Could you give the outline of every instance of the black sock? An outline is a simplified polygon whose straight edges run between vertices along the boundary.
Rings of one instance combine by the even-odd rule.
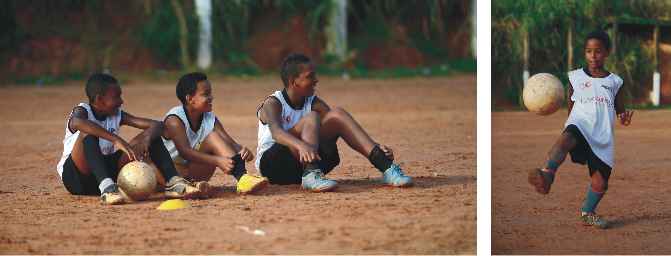
[[[384,152],[380,149],[378,145],[376,145],[371,151],[368,157],[369,161],[379,170],[384,173],[393,163],[393,161],[386,156]]]
[[[236,154],[236,155],[232,157],[232,159],[234,163],[234,167],[231,173],[236,179],[236,180],[240,180],[240,179],[243,175],[247,173],[247,171],[245,167],[245,163],[240,154]]]
[[[162,139],[159,137],[153,140],[150,145],[149,149],[149,153],[152,161],[156,165],[166,182],[170,181],[172,177],[177,176],[178,174],[171,157],[164,145]]]
[[[99,146],[99,138],[91,135],[85,135],[87,136],[83,139],[84,155],[88,165],[91,169],[91,171],[97,182],[99,185],[104,179],[109,178],[115,181],[117,177],[111,177],[110,174],[111,170],[108,170],[108,166],[106,166],[106,162]]]
[[[317,161],[315,161],[310,163],[304,164],[303,172],[303,176],[309,172],[309,171],[316,170],[320,170],[319,162]]]

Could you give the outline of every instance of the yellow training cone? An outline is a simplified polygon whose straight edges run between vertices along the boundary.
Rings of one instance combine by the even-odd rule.
[[[189,203],[183,200],[179,199],[170,199],[172,200],[167,200],[160,204],[157,208],[157,210],[173,210],[191,207]]]

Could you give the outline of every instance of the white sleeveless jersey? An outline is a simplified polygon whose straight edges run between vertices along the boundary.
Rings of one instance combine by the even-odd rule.
[[[201,122],[201,124],[198,131],[193,131],[186,114],[182,105],[171,108],[165,115],[164,119],[171,115],[176,115],[181,120],[185,127],[187,139],[191,148],[193,149],[197,149],[207,136],[214,130],[215,122],[215,115],[211,112],[204,113]],[[173,160],[185,164],[186,162],[183,158],[179,156],[179,153],[173,141],[162,138],[165,146]]]
[[[304,116],[308,114],[312,111],[312,105],[315,95],[306,97],[303,107],[299,110],[294,109],[288,104],[281,91],[275,91],[271,96],[276,98],[282,104],[281,121],[281,126],[284,131],[288,130],[295,126],[298,121]],[[257,157],[255,163],[257,170],[260,170],[260,160],[264,152],[270,148],[275,142],[270,131],[269,125],[262,123],[259,119],[258,126],[258,134]],[[262,110],[260,108],[257,112],[257,118],[260,116],[258,111]]]
[[[87,110],[87,119],[92,122],[98,125],[109,132],[118,135],[122,116],[122,111],[120,108],[115,115],[107,116],[105,120],[101,121],[97,120],[93,114],[91,107],[88,103],[77,104]],[[62,179],[63,167],[66,160],[70,155],[77,139],[81,131],[77,131],[72,133],[68,127],[69,117],[65,124],[65,135],[63,140],[64,150],[61,158],[57,166],[57,170]],[[113,143],[100,137],[99,142],[99,147],[104,155],[114,154],[115,150]]]
[[[616,113],[615,108],[615,99],[618,92],[623,84],[623,80],[618,76],[612,73],[604,78],[595,78],[590,76],[582,69],[576,69],[568,73],[569,80],[573,89],[573,94],[570,99],[574,102],[572,110],[565,124],[565,128],[573,123],[581,132],[596,156],[611,167],[614,167],[614,126]]]

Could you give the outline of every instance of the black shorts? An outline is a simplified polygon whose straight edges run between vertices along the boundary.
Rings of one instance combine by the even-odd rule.
[[[269,182],[272,184],[286,185],[287,184],[300,184],[303,172],[303,168],[301,164],[291,153],[288,147],[278,143],[276,143],[263,153],[263,154],[260,160],[260,171],[263,176],[268,178]],[[320,145],[318,151],[321,161],[319,161],[319,165],[322,171],[326,174],[335,168],[339,164],[340,160],[338,153],[337,144],[335,143],[330,143],[326,146]]]
[[[575,147],[569,152],[572,160],[572,162],[588,166],[590,178],[594,173],[595,171],[599,171],[605,180],[608,181],[612,168],[601,160],[599,157],[594,154],[591,148],[578,128],[574,125],[570,125],[565,128],[564,133],[569,133],[575,137],[577,142]]]
[[[80,172],[74,163],[71,156],[69,156],[64,163],[63,168],[62,181],[67,191],[74,195],[101,195],[100,191],[98,187],[98,183],[93,173],[85,175]],[[122,155],[122,151],[118,151],[112,154],[104,156],[105,164],[110,172],[110,177],[116,182],[118,174],[118,161]]]

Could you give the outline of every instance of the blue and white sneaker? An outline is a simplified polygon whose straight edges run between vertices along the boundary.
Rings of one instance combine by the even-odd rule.
[[[400,166],[396,164],[392,164],[383,174],[383,183],[390,186],[399,187],[404,187],[412,185],[412,178],[404,174]]]
[[[303,188],[312,192],[324,192],[333,190],[338,185],[335,181],[324,178],[321,170],[317,169],[313,170],[306,171],[308,172],[302,176],[302,186]]]

